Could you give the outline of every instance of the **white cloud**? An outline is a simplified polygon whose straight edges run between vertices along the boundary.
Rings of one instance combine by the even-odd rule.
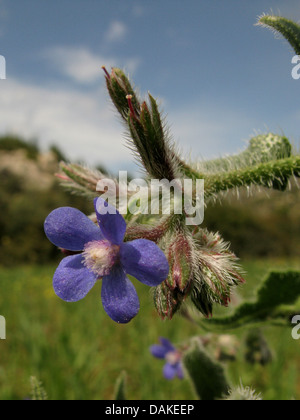
[[[128,33],[128,29],[126,25],[123,22],[119,21],[112,21],[106,33],[106,37],[105,38],[107,42],[118,42],[123,40],[127,34]]]
[[[37,138],[43,150],[55,142],[71,160],[80,160],[92,165],[102,163],[110,170],[116,172],[120,170],[136,171],[133,156],[126,146],[124,138],[124,127],[119,121],[108,98],[104,85],[90,94],[77,89],[58,86],[41,86],[25,83],[19,80],[10,78],[1,83],[0,98],[1,117],[0,122],[0,134],[13,133],[29,138]],[[253,133],[255,128],[265,131],[265,127],[257,127],[258,123],[241,112],[207,104],[194,106],[182,104],[182,110],[172,108],[166,99],[164,103],[164,108],[169,110],[167,117],[173,137],[185,155],[190,154],[192,159],[217,157],[226,154],[237,152],[245,147],[245,142]]]
[[[129,58],[121,62],[121,60],[114,57],[106,56],[93,53],[87,47],[53,47],[46,50],[41,54],[42,58],[46,59],[58,72],[68,77],[77,83],[84,84],[91,84],[103,79],[103,72],[101,68],[104,64],[109,69],[114,66],[124,68],[132,74],[135,72],[140,62],[138,58]]]
[[[47,59],[61,73],[79,83],[93,83],[100,79],[103,75],[101,70],[101,66],[104,65],[107,60],[106,58],[95,55],[85,48],[75,48],[53,47],[43,53],[43,57]]]
[[[17,80],[10,79],[1,84],[0,101],[1,116],[0,129],[0,134],[13,133],[18,134],[27,138],[37,137],[41,146],[45,148],[54,143],[58,145],[70,159],[84,161],[91,165],[102,163],[109,169],[113,171],[124,170],[132,168],[132,156],[130,151],[126,148],[123,136],[123,127],[118,121],[110,105],[105,92],[102,88],[92,95],[74,90],[70,90],[53,87],[41,87],[23,83]]]

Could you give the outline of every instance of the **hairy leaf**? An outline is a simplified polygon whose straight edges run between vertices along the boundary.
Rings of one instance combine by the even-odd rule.
[[[184,365],[193,384],[197,395],[202,400],[213,400],[220,399],[228,394],[229,390],[229,386],[226,378],[224,369],[222,365],[212,360],[206,352],[198,339],[193,339],[191,346],[184,355],[183,360]]]
[[[264,15],[260,17],[257,24],[268,28],[272,30],[276,33],[279,33],[288,41],[295,51],[297,55],[300,55],[300,25],[286,18],[279,16],[268,15]]]
[[[227,317],[214,318],[214,319],[201,321],[202,325],[207,327],[208,325],[213,328],[215,326],[222,327],[226,326],[227,329],[236,328],[249,324],[271,320],[279,319],[283,319],[286,325],[288,325],[288,316],[294,309],[291,305],[295,304],[300,295],[300,271],[288,271],[286,272],[271,272],[263,283],[257,293],[257,299],[253,302],[246,302],[237,307],[233,314]]]

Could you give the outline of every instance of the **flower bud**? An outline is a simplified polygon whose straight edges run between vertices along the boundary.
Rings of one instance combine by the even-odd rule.
[[[212,317],[213,307],[213,303],[209,297],[209,292],[208,294],[205,286],[200,289],[198,287],[194,287],[191,293],[191,299],[195,307],[207,318],[208,318]]]
[[[182,234],[179,234],[174,241],[170,246],[168,252],[168,258],[170,269],[169,275],[166,281],[167,286],[172,290],[177,289],[182,293],[188,289],[191,283],[193,277],[192,262],[192,247],[190,243],[189,239]]]
[[[198,270],[195,274],[195,279],[191,293],[191,299],[199,311],[203,313],[206,317],[210,317],[212,313],[213,304],[217,303],[223,306],[227,307],[230,301],[231,292],[234,287],[244,282],[240,272],[240,268],[237,263],[237,258],[229,249],[229,244],[224,241],[218,234],[209,233],[206,229],[200,229],[196,236],[197,244],[196,258]]]
[[[166,282],[164,282],[156,288],[154,294],[154,301],[156,309],[159,315],[163,320],[167,319],[171,320],[174,315],[179,309],[183,300],[183,295],[179,291],[175,290],[171,290],[166,284]]]
[[[139,115],[140,110],[140,106],[139,102],[131,85],[127,77],[123,71],[117,68],[113,68],[111,74],[108,73],[104,66],[103,69],[106,76],[106,82],[108,91],[113,102],[123,119],[127,121],[129,110],[129,106],[127,98],[129,94],[131,97],[131,101],[135,114]]]
[[[132,95],[127,95],[128,105],[130,111],[127,122],[130,130],[131,137],[138,152],[142,163],[149,175],[155,179],[166,179],[170,181],[174,179],[178,167],[174,164],[173,159],[174,154],[167,140],[163,127],[157,105],[156,101],[149,95],[151,106],[151,110],[145,101],[142,104],[139,112],[135,109],[133,101]]]
[[[173,180],[178,171],[178,160],[175,159],[175,154],[170,145],[165,128],[163,124],[156,100],[149,94],[150,107],[145,101],[141,104],[137,98],[133,88],[123,71],[117,68],[113,68],[111,74],[103,67],[105,73],[107,88],[111,98],[119,113],[128,125],[134,148],[137,152],[143,165],[150,176],[156,179],[164,179]]]

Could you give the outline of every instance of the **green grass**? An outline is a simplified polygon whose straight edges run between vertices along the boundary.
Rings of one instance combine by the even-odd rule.
[[[52,276],[56,267],[51,266],[37,267],[32,266],[9,269],[0,269],[0,315],[5,315],[7,339],[0,342],[0,400],[10,399],[17,400],[27,398],[30,392],[30,377],[35,376],[42,382],[50,399],[71,400],[111,399],[116,381],[120,373],[125,370],[128,374],[127,395],[129,399],[167,399],[194,399],[188,379],[182,380],[166,381],[162,376],[163,362],[152,357],[149,352],[149,346],[157,342],[159,336],[165,336],[176,344],[188,340],[191,336],[203,334],[199,327],[178,316],[171,321],[160,321],[154,309],[148,287],[134,281],[141,301],[141,312],[129,325],[116,325],[105,313],[101,304],[99,283],[82,302],[71,304],[65,303],[56,297],[52,289]],[[233,384],[238,384],[241,379],[245,386],[252,385],[267,399],[281,399],[300,398],[300,360],[299,356],[300,342],[292,340],[291,329],[265,327],[264,332],[274,354],[273,362],[265,367],[248,365],[244,360],[243,338],[246,332],[238,330],[237,335],[241,342],[236,362],[230,362],[227,367]],[[240,296],[252,297],[261,279],[270,268],[300,268],[296,261],[286,266],[286,262],[252,261],[244,264],[247,271],[247,283],[239,292]]]

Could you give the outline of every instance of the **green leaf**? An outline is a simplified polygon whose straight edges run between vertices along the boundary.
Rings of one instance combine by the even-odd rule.
[[[204,320],[200,322],[204,328],[210,327],[214,330],[214,327],[224,328],[225,325],[227,329],[237,328],[246,325],[279,319],[283,319],[283,325],[288,325],[288,316],[294,309],[291,305],[295,304],[300,295],[300,271],[288,271],[286,272],[271,272],[261,286],[257,293],[257,299],[253,302],[246,302],[237,307],[233,314],[227,317],[214,318],[210,320]]]
[[[127,375],[125,371],[123,371],[118,378],[115,385],[114,396],[114,398],[113,399],[117,401],[127,400],[126,395],[125,389],[126,387]]]
[[[192,340],[191,347],[186,352],[183,357],[183,363],[188,374],[194,386],[195,391],[200,400],[213,400],[220,399],[228,395],[229,390],[229,386],[226,378],[224,369],[222,365],[212,360],[208,354],[207,354],[199,340],[196,338]]]
[[[268,28],[280,34],[288,41],[295,51],[296,55],[300,55],[300,26],[296,23],[286,18],[278,16],[269,15],[265,15],[260,17],[257,24]]]

